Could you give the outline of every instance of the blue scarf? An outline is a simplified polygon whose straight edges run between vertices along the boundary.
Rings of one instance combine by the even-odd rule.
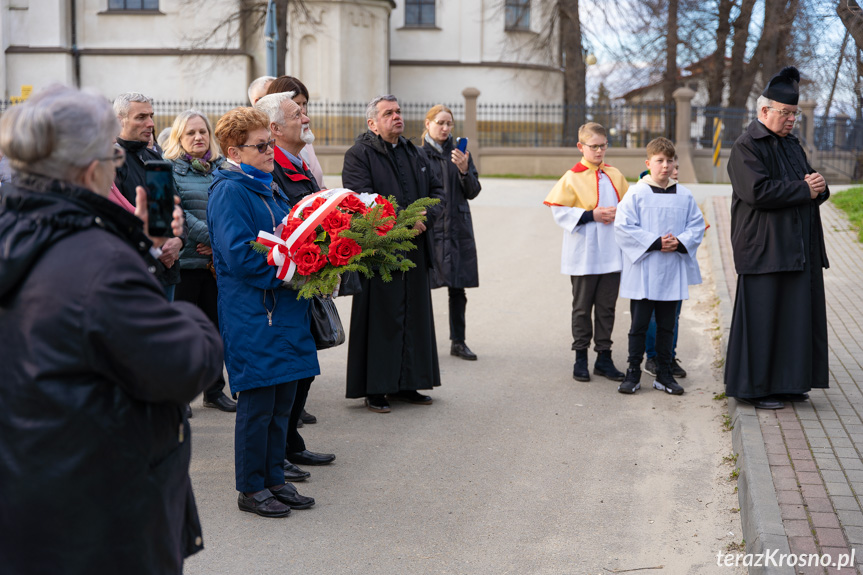
[[[250,165],[242,163],[240,166],[244,173],[252,177],[255,181],[259,182],[269,189],[273,181],[272,173],[264,172]]]

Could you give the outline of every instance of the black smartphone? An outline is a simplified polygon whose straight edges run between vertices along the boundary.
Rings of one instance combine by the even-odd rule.
[[[466,137],[462,137],[457,140],[457,149],[463,153],[465,153],[467,146],[468,142],[468,138]]]
[[[155,237],[173,237],[172,225],[174,205],[174,184],[172,172],[172,166],[169,162],[161,160],[144,161],[145,177],[145,185],[148,197],[148,235]]]

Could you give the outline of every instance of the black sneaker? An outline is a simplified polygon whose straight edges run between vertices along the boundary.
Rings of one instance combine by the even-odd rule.
[[[656,359],[655,357],[653,358],[648,358],[645,363],[644,367],[644,371],[653,376],[656,376],[657,372]]]
[[[684,393],[684,389],[676,382],[669,371],[663,371],[658,374],[653,384],[654,388],[668,393],[672,395],[681,395]]]
[[[672,376],[678,378],[684,378],[687,376],[687,372],[680,366],[680,362],[677,358],[673,358],[672,363]]]
[[[623,381],[618,388],[618,392],[626,394],[633,394],[640,388],[641,368],[628,367],[625,377]]]

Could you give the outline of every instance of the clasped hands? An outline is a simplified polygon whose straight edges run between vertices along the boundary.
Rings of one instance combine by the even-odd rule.
[[[812,172],[814,173],[808,174],[804,177],[804,181],[809,185],[811,199],[815,199],[826,190],[827,185],[825,180],[822,175],[816,172]]]
[[[594,221],[605,224],[610,224],[614,222],[616,214],[616,207],[598,207],[593,209],[593,213]]]
[[[679,240],[675,236],[670,233],[668,233],[661,237],[661,252],[673,252],[677,251],[679,244]]]

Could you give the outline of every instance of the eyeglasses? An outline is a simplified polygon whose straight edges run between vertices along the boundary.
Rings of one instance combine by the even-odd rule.
[[[97,161],[111,161],[116,169],[117,169],[123,166],[126,160],[126,155],[125,151],[121,148],[115,145],[113,149],[113,155],[110,157],[100,158],[96,158]]]
[[[256,148],[260,154],[266,153],[268,147],[275,149],[275,139],[271,139],[271,140],[257,144],[239,145],[234,147],[240,148],[251,147]]]
[[[802,114],[800,111],[796,112],[789,110],[773,108],[774,107],[768,107],[768,109],[777,112],[780,117],[785,118],[792,116],[794,120],[799,120]]]
[[[583,146],[593,151],[593,152],[597,152],[605,150],[608,148],[608,143],[606,143],[598,145],[590,145],[582,143],[581,142],[582,146]]]
[[[441,126],[452,128],[454,125],[454,123],[450,121],[441,121],[434,119],[436,120],[432,120],[437,124]]]

